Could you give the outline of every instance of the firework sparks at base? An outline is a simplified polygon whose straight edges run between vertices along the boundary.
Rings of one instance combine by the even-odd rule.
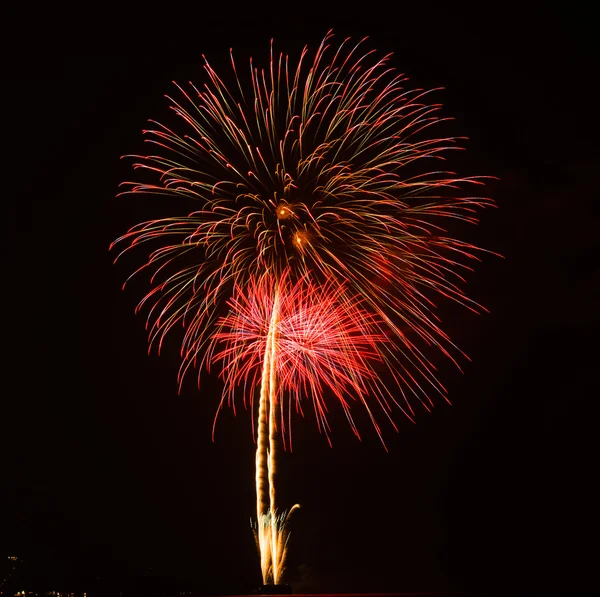
[[[290,510],[285,510],[280,513],[270,510],[260,516],[258,523],[251,523],[259,553],[261,557],[261,570],[264,584],[280,584],[285,568],[289,535],[288,525],[291,514],[301,506],[296,503]]]

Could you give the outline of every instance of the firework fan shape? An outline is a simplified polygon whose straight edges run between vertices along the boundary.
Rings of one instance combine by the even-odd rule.
[[[432,347],[454,361],[459,352],[439,325],[434,300],[444,296],[477,312],[479,307],[464,295],[462,274],[482,250],[446,233],[443,222],[458,220],[475,223],[478,208],[494,205],[486,198],[465,195],[460,189],[467,185],[483,185],[482,178],[462,178],[440,167],[448,150],[458,149],[457,139],[431,136],[432,127],[442,121],[439,104],[428,103],[428,91],[406,89],[407,79],[388,65],[389,59],[347,39],[335,46],[330,31],[310,59],[306,47],[295,64],[272,48],[267,66],[239,70],[232,56],[229,80],[221,77],[206,61],[204,85],[177,86],[178,96],[169,98],[178,123],[171,128],[155,122],[144,133],[153,150],[147,156],[132,156],[140,181],[123,183],[123,194],[148,194],[190,199],[198,205],[190,214],[140,223],[114,242],[123,252],[146,248],[147,259],[133,275],[148,270],[152,286],[137,308],[147,308],[150,346],[159,346],[174,326],[184,326],[179,384],[194,366],[200,371],[220,362],[225,386],[222,402],[235,403],[235,387],[247,387],[243,394],[255,413],[255,389],[260,387],[256,420],[257,513],[263,580],[277,582],[283,569],[285,520],[277,513],[273,480],[277,434],[289,433],[292,404],[302,413],[302,401],[311,400],[320,430],[329,434],[323,390],[340,402],[357,436],[350,409],[352,397],[366,409],[383,442],[373,405],[391,421],[394,406],[412,418],[414,404],[433,405],[429,393],[446,394],[429,359]],[[379,368],[384,367],[395,393],[380,382]],[[281,408],[280,394],[288,394],[288,408]]]
[[[221,405],[226,399],[234,405],[237,385],[246,388],[248,402],[253,403],[254,389],[260,385],[269,332],[269,324],[274,305],[276,284],[281,298],[278,309],[277,326],[274,330],[277,380],[282,398],[288,397],[287,407],[281,407],[279,424],[284,442],[288,439],[291,447],[291,417],[293,409],[303,414],[302,403],[308,400],[312,404],[319,429],[329,436],[328,408],[323,398],[326,390],[339,401],[355,434],[360,438],[360,433],[354,422],[348,397],[358,398],[369,414],[379,436],[381,431],[369,404],[370,399],[378,401],[386,414],[385,403],[394,399],[380,382],[376,366],[383,363],[382,345],[389,341],[375,315],[361,306],[364,301],[359,295],[344,303],[337,299],[343,288],[336,282],[317,287],[306,275],[292,284],[287,271],[277,282],[266,278],[251,282],[247,287],[234,289],[228,314],[220,319],[206,355],[206,360],[222,364],[221,375],[226,385]]]

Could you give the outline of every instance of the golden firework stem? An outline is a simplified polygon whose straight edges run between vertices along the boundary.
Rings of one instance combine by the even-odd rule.
[[[268,451],[267,419],[268,399],[268,387],[265,383],[265,378],[269,373],[269,362],[268,353],[265,353],[262,382],[260,395],[257,432],[256,469],[257,511],[258,522],[260,522],[262,515],[266,514],[268,507],[267,494],[265,486],[268,482],[268,475],[267,471],[268,461],[267,457]]]
[[[256,533],[257,545],[260,553],[261,569],[264,584],[279,584],[284,573],[287,550],[287,542],[289,534],[287,524],[291,513],[298,508],[298,503],[288,511],[277,513],[275,483],[277,444],[277,415],[279,402],[277,398],[277,338],[280,313],[280,293],[276,287],[265,347],[259,406],[256,461],[257,517]]]
[[[256,460],[257,520],[257,534],[260,553],[263,581],[266,585],[271,580],[275,581],[277,575],[277,532],[275,516],[275,489],[274,485],[275,461],[275,392],[276,371],[274,364],[276,346],[275,341],[275,336],[278,319],[279,297],[276,289],[271,317],[267,334],[259,403]]]
[[[277,434],[276,415],[277,406],[276,369],[276,361],[277,325],[279,317],[279,292],[276,288],[267,344],[266,354],[269,353],[270,366],[269,379],[269,458],[268,462],[269,484],[269,504],[272,521],[271,526],[271,550],[273,582],[278,584],[280,551],[278,526],[275,520],[277,513],[275,497],[276,449]]]

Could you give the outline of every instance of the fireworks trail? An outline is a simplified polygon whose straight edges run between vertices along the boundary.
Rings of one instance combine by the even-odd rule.
[[[283,573],[288,535],[287,524],[289,516],[299,505],[278,515],[275,490],[276,458],[278,436],[291,447],[291,415],[293,409],[302,413],[302,398],[310,397],[319,427],[328,433],[327,408],[323,398],[324,390],[328,389],[338,398],[355,433],[360,437],[346,399],[346,395],[354,395],[362,400],[369,413],[368,395],[379,396],[385,388],[379,384],[373,364],[383,361],[379,347],[388,340],[378,327],[375,317],[360,306],[361,297],[345,304],[336,299],[342,289],[336,282],[321,287],[314,286],[306,276],[292,284],[288,272],[284,272],[274,288],[272,279],[263,279],[258,283],[251,281],[245,289],[234,288],[234,299],[228,300],[229,312],[219,320],[207,352],[210,361],[221,364],[221,376],[225,383],[222,404],[226,397],[233,402],[237,385],[249,388],[261,387],[258,412],[256,468],[257,518],[261,522],[254,528],[260,553],[263,576],[277,584]],[[287,407],[283,405],[284,397],[288,398]],[[379,427],[372,418],[379,434]]]
[[[310,61],[306,47],[294,67],[285,55],[275,55],[272,43],[268,67],[239,71],[231,54],[231,81],[227,84],[205,60],[205,85],[176,86],[180,99],[169,98],[181,130],[154,122],[144,135],[155,151],[145,156],[132,156],[135,169],[148,173],[145,181],[123,183],[123,194],[167,195],[199,203],[191,214],[139,223],[112,244],[125,251],[149,246],[146,261],[132,276],[148,270],[152,287],[137,307],[146,307],[150,346],[161,348],[165,337],[177,324],[184,327],[179,385],[192,367],[201,371],[218,362],[225,387],[219,410],[226,401],[235,408],[238,393],[252,413],[256,440],[257,534],[264,582],[279,582],[284,565],[289,513],[277,510],[275,487],[277,441],[291,446],[291,412],[303,413],[303,404],[310,403],[320,430],[330,439],[325,392],[339,401],[356,436],[360,435],[351,413],[352,402],[362,404],[383,443],[378,414],[393,424],[394,408],[413,419],[415,403],[431,408],[431,391],[447,397],[427,353],[433,347],[453,361],[460,352],[441,328],[435,312],[435,296],[448,298],[478,312],[478,306],[464,295],[462,271],[469,270],[480,249],[451,236],[442,225],[453,220],[476,223],[476,209],[493,205],[490,199],[462,194],[462,186],[483,184],[481,178],[463,178],[438,167],[448,150],[458,149],[457,139],[430,137],[431,127],[445,120],[439,117],[440,104],[427,103],[428,91],[405,89],[407,79],[388,65],[390,56],[380,57],[347,39],[336,47],[329,32]],[[380,381],[382,367],[393,382],[394,393]]]

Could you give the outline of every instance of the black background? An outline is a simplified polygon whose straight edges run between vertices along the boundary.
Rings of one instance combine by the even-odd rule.
[[[289,579],[296,591],[597,590],[598,523],[596,386],[598,313],[597,222],[592,201],[597,198],[597,98],[594,94],[597,46],[592,14],[575,5],[525,14],[489,5],[482,12],[433,7],[409,12],[381,5],[327,12],[289,4],[271,12],[227,7],[214,12],[162,6],[131,17],[92,9],[85,16],[68,11],[18,17],[8,43],[3,75],[5,192],[15,210],[8,246],[16,272],[5,272],[6,370],[3,407],[0,556],[19,555],[39,587],[89,590],[230,592],[250,590],[260,583],[258,559],[248,523],[254,511],[254,455],[248,414],[223,411],[214,442],[210,441],[220,385],[208,377],[198,393],[191,378],[177,396],[178,350],[174,339],[160,357],[148,355],[142,317],[132,313],[140,292],[120,290],[128,269],[113,266],[107,244],[134,223],[152,216],[160,207],[115,196],[118,183],[132,174],[120,155],[142,151],[141,131],[148,119],[165,117],[173,81],[203,81],[202,53],[217,70],[227,68],[229,46],[242,66],[247,56],[266,61],[271,36],[277,48],[296,57],[305,43],[312,51],[330,27],[338,38],[370,36],[369,47],[394,54],[392,64],[419,87],[446,87],[435,96],[453,118],[452,134],[467,136],[466,151],[452,160],[461,173],[497,176],[486,188],[499,207],[483,212],[480,226],[462,231],[467,239],[505,257],[486,256],[468,281],[468,294],[491,311],[480,316],[443,306],[444,327],[471,358],[462,373],[440,364],[453,406],[440,402],[433,413],[419,412],[416,425],[399,418],[400,434],[387,433],[387,454],[365,424],[364,442],[358,443],[338,412],[331,450],[309,416],[295,425],[295,450],[281,459],[280,501],[304,506],[292,524]]]

